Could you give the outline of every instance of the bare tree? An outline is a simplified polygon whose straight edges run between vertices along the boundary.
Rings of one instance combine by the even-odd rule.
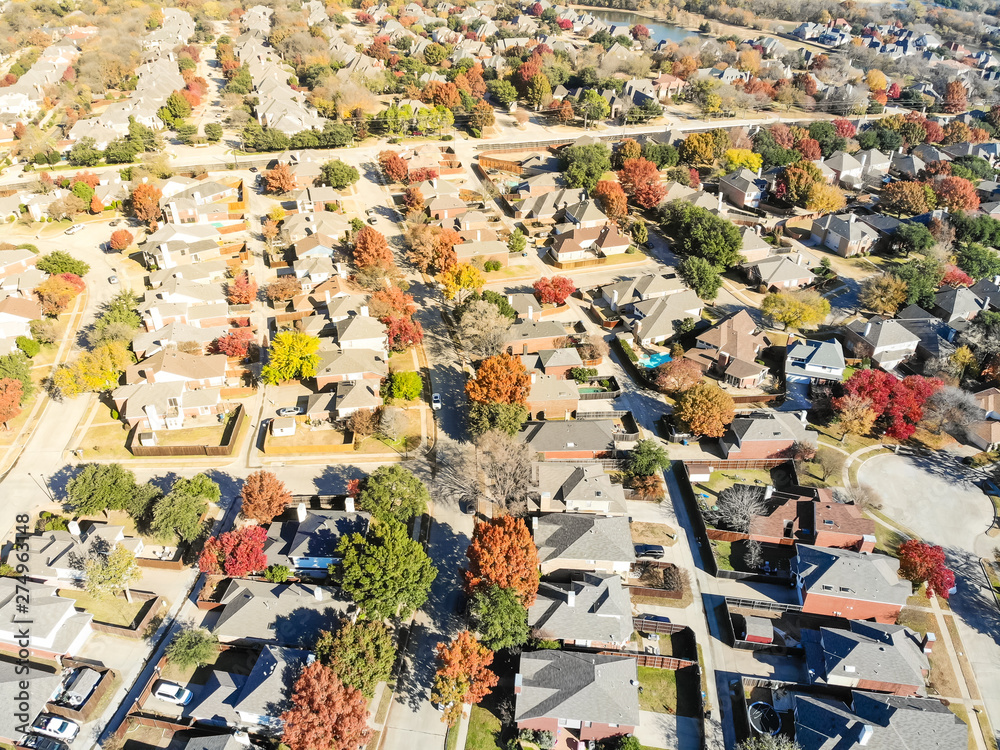
[[[972,393],[953,386],[945,386],[936,391],[928,400],[926,406],[927,415],[936,423],[938,430],[948,427],[963,427],[984,418],[984,410],[980,407]]]
[[[845,457],[838,452],[831,450],[825,450],[817,454],[816,463],[820,469],[822,476],[822,480],[826,481],[830,476],[841,471],[845,461]]]
[[[512,323],[510,318],[502,314],[496,305],[483,299],[469,302],[462,315],[459,325],[459,334],[464,347],[478,357],[492,356],[500,353],[506,340],[506,334]]]
[[[481,464],[493,499],[505,507],[510,514],[519,515],[527,512],[527,499],[531,483],[531,449],[503,431],[492,430],[479,437],[478,446],[482,456]]]
[[[757,540],[751,538],[746,545],[744,557],[744,562],[750,571],[756,571],[761,567],[764,561],[763,550],[762,544]]]
[[[397,407],[385,407],[382,411],[379,421],[378,433],[390,440],[398,440],[405,434],[408,423],[407,417],[402,409]]]
[[[478,467],[476,461],[475,447],[470,442],[460,442],[443,436],[437,443],[435,449],[436,469],[435,482],[439,492],[456,500],[474,502],[481,496],[482,491]]]
[[[881,498],[878,494],[870,485],[863,484],[861,485],[838,488],[835,491],[835,498],[842,503],[851,503],[863,511],[870,509],[877,509],[881,507]]]
[[[754,517],[763,515],[767,509],[763,488],[750,485],[735,485],[721,492],[718,498],[716,514],[717,520],[732,530],[743,533],[748,533]]]

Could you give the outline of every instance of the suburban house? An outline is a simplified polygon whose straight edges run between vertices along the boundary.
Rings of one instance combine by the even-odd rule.
[[[342,350],[367,350],[379,352],[383,357],[387,358],[388,343],[386,326],[376,319],[369,317],[365,314],[349,316],[335,323],[335,337]]]
[[[734,205],[740,208],[748,207],[757,208],[766,195],[768,186],[767,180],[744,167],[720,178],[719,183],[720,194]]]
[[[870,555],[843,549],[829,548],[798,544],[792,566],[799,600],[804,612],[829,615],[855,620],[873,619],[878,622],[895,623],[901,609],[912,592],[912,583],[898,576],[899,560],[885,555]]]
[[[355,381],[341,381],[336,383],[334,417],[338,420],[346,419],[356,412],[362,410],[373,410],[383,405],[384,400],[381,395],[379,382],[372,379],[366,379]]]
[[[847,187],[854,187],[860,184],[863,175],[864,165],[859,159],[843,151],[837,151],[825,160],[824,164],[834,172],[834,184],[843,184]]]
[[[557,235],[549,248],[549,253],[554,260],[560,262],[568,262],[624,254],[632,243],[631,239],[621,234],[616,225],[597,225],[574,229]]]
[[[687,351],[684,356],[698,363],[703,372],[711,372],[730,385],[740,388],[759,387],[767,372],[767,367],[755,361],[762,349],[770,344],[764,333],[757,331],[757,325],[746,310],[740,310],[721,321],[696,339],[696,348]]]
[[[12,346],[17,337],[24,336],[31,339],[30,321],[43,319],[42,305],[34,299],[7,296],[0,300],[0,340],[10,339]]]
[[[353,500],[349,498],[349,509],[344,511],[322,510],[308,510],[302,502],[296,507],[296,519],[287,521],[273,521],[268,528],[267,539],[264,549],[269,566],[282,565],[295,572],[317,572],[325,576],[329,565],[339,562],[337,547],[343,537],[356,533],[366,535],[371,519],[370,513],[353,511]]]
[[[876,315],[866,321],[860,320],[850,323],[844,330],[847,347],[856,358],[870,358],[873,364],[886,370],[892,370],[904,360],[912,356],[920,342],[920,338],[912,332],[900,321]]]
[[[182,383],[187,390],[224,386],[226,379],[227,356],[223,354],[203,356],[190,354],[180,351],[162,349],[138,363],[127,368],[125,374],[125,382],[131,385],[141,383],[153,384]]]
[[[602,286],[599,291],[601,298],[615,311],[630,311],[637,303],[661,298],[685,292],[689,289],[676,274],[646,274],[644,275],[619,281]]]
[[[618,735],[632,734],[640,722],[636,660],[630,656],[623,656],[555,650],[521,653],[518,673],[515,677],[515,721],[518,729],[544,730],[557,734],[561,729],[576,735],[581,741],[598,740]]]
[[[676,335],[678,322],[689,319],[699,320],[704,306],[698,295],[693,290],[684,288],[681,292],[638,302],[632,305],[632,314],[631,327],[634,338],[643,346],[648,346],[654,343],[663,341]]]
[[[904,626],[860,621],[849,622],[849,630],[824,627],[817,630],[802,630],[802,639],[811,682],[903,696],[926,696],[925,681],[930,669],[925,647],[933,644],[934,633],[923,636]]]
[[[810,494],[802,495],[774,491],[769,499],[772,506],[768,514],[753,516],[749,532],[750,537],[764,543],[778,544],[791,542],[823,547],[846,549],[867,553],[875,550],[875,522],[865,517],[857,505],[835,502],[829,489],[813,489]]]
[[[325,257],[332,258],[336,253],[337,243],[330,237],[325,234],[317,233],[308,236],[292,244],[290,247],[292,254],[293,260],[303,260],[308,258]]]
[[[38,715],[45,710],[47,703],[57,697],[63,690],[64,675],[62,671],[47,664],[26,660],[7,659],[3,658],[0,662],[0,700],[11,709],[0,714],[0,741],[11,747],[19,746],[25,735],[24,730],[28,724],[33,723]]]
[[[728,459],[758,459],[787,457],[793,445],[803,443],[817,446],[817,433],[806,430],[805,413],[801,416],[793,412],[762,411],[737,416],[728,427],[725,433],[718,441],[724,457]]]
[[[570,370],[584,365],[578,351],[574,346],[561,349],[547,349],[531,354],[520,355],[521,360],[527,371],[538,370],[547,375],[557,378],[568,378]]]
[[[625,450],[638,440],[638,434],[624,433],[621,426],[612,420],[585,420],[567,421],[553,421],[527,422],[518,435],[518,440],[524,442],[543,460],[562,459],[581,459],[612,458],[617,450]]]
[[[772,291],[790,290],[807,286],[815,281],[815,275],[808,267],[807,260],[800,254],[793,255],[772,255],[756,262],[746,263],[741,266],[750,280],[760,286]]]
[[[167,348],[173,349],[182,343],[186,345],[192,344],[200,346],[202,355],[206,353],[213,341],[225,335],[230,331],[228,326],[201,328],[176,321],[154,331],[138,332],[132,341],[132,348],[137,358],[145,359]]]
[[[200,723],[255,731],[280,732],[284,724],[281,718],[282,713],[289,708],[289,699],[297,674],[316,658],[312,653],[304,650],[265,645],[255,660],[248,675],[215,669],[211,671],[203,688],[197,691],[195,699],[186,712]]]
[[[539,516],[532,520],[542,576],[556,576],[567,579],[575,572],[593,572],[615,574],[626,576],[635,558],[628,518],[624,516],[604,516],[580,513],[552,513]]]
[[[828,341],[804,340],[790,340],[786,347],[785,370],[785,382],[800,382],[814,384],[832,382],[841,382],[846,365],[842,347],[839,341],[833,339]]]
[[[4,278],[21,273],[36,264],[39,257],[39,255],[26,248],[13,248],[11,249],[0,249],[0,278]]]
[[[765,241],[754,227],[743,226],[738,228],[742,237],[742,247],[740,253],[744,259],[744,263],[753,263],[762,260],[775,253],[775,247]]]
[[[878,231],[858,220],[856,215],[852,213],[846,216],[829,214],[813,221],[811,229],[811,237],[812,241],[819,243],[845,257],[849,257],[870,251],[872,247],[879,238]]]
[[[970,443],[984,451],[994,451],[1000,444],[1000,422],[992,419],[975,421],[964,428],[966,436]]]
[[[526,403],[530,419],[569,419],[574,416],[579,405],[580,397],[579,386],[575,380],[567,379],[555,375],[543,374],[533,371],[530,374],[530,388]]]
[[[388,360],[382,351],[366,349],[320,350],[320,359],[315,378],[317,390],[323,390],[335,383],[370,379],[380,381],[388,375]]]
[[[75,610],[75,600],[58,596],[56,587],[33,582],[21,584],[14,578],[0,576],[0,651],[5,651],[16,655],[26,648],[29,655],[42,659],[59,662],[63,656],[72,656],[78,653],[91,633],[92,614]],[[32,621],[26,644],[23,632],[25,628],[23,602],[26,595],[31,603],[31,615]]]
[[[89,522],[84,532],[77,521],[70,521],[68,530],[45,531],[27,537],[27,548],[30,555],[28,577],[43,583],[76,582],[85,580],[84,565],[90,557],[109,554],[116,546],[120,545],[135,555],[141,554],[144,546],[141,537],[125,537],[124,527]]]
[[[969,730],[966,724],[938,699],[890,695],[852,691],[850,705],[832,698],[796,693],[793,697],[793,710],[795,721],[795,741],[802,750],[854,750],[859,748],[906,750],[917,748],[924,750],[950,750],[967,747]]]
[[[555,349],[557,341],[566,338],[567,334],[564,324],[553,321],[533,321],[527,320],[513,324],[508,330],[506,343],[508,354],[525,354],[538,352],[544,349]]]
[[[634,631],[629,593],[622,586],[621,576],[613,574],[585,573],[570,582],[540,582],[536,601],[528,610],[528,624],[535,638],[562,641],[563,645],[621,650],[628,643]]]
[[[283,646],[311,645],[322,629],[328,629],[333,621],[347,615],[351,606],[348,602],[331,598],[331,590],[317,586],[298,584],[273,584],[266,581],[230,579],[220,599],[219,615],[213,631],[222,643],[265,643]]]
[[[197,390],[188,390],[182,381],[158,383],[148,383],[142,382],[118,387],[111,392],[111,399],[124,422],[130,426],[138,425],[141,430],[181,429],[188,418],[216,415],[226,410],[221,397],[221,388],[201,388]]]
[[[973,291],[965,287],[947,288],[935,295],[934,304],[931,312],[953,328],[960,330],[981,311],[989,308],[989,297],[982,299]]]
[[[593,513],[603,515],[625,515],[627,511],[623,486],[612,482],[610,476],[600,464],[578,464],[558,462],[539,462],[534,465],[537,475],[537,487],[539,498],[539,508],[542,513],[562,512],[581,513]]]

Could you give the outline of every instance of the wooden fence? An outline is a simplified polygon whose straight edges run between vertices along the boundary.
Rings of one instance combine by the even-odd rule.
[[[688,462],[675,461],[672,468],[689,518],[689,522],[697,542],[704,569],[713,576],[717,575],[719,569],[713,553],[705,524],[691,483]]]
[[[636,659],[638,666],[660,669],[677,670],[692,667],[698,668],[698,662],[679,658],[662,656],[632,652],[618,651],[600,651],[600,655],[606,655],[627,656]]]
[[[684,591],[679,591],[639,586],[626,586],[630,594],[640,596],[655,598],[678,600],[683,599]]]
[[[649,619],[642,616],[633,617],[633,626],[635,630],[646,633],[665,634],[672,634],[688,630],[688,626],[657,620]]]
[[[730,396],[735,404],[770,404],[776,402],[783,401],[785,397],[785,393],[778,393],[774,394],[746,395],[738,395]]]
[[[730,470],[748,469],[770,469],[789,462],[788,458],[771,458],[767,459],[729,459],[707,460],[692,460],[682,462],[689,473],[703,473],[696,470],[706,470],[710,472],[726,469]]]
[[[101,677],[91,693],[83,704],[77,709],[50,702],[45,705],[47,711],[82,724],[90,720],[104,697],[114,686],[116,679],[116,672],[106,667],[100,667],[89,663],[79,662],[66,658],[62,660],[62,666],[64,670],[80,667],[85,667],[101,673]]]
[[[126,626],[113,625],[92,620],[91,627],[96,631],[135,640],[141,639],[150,623],[166,603],[161,597],[153,593],[133,590],[131,593],[134,599],[144,600],[146,603],[141,610],[142,617]],[[125,598],[120,593],[117,598]]]
[[[217,446],[201,445],[179,446],[143,446],[138,444],[137,434],[143,430],[137,425],[130,431],[125,447],[135,456],[231,456],[234,450],[243,425],[247,418],[243,404],[239,404],[235,410],[236,414],[232,417],[224,432],[221,444]]]
[[[485,169],[494,169],[516,175],[520,176],[523,172],[521,165],[517,162],[499,159],[483,155],[478,156],[479,164]]]

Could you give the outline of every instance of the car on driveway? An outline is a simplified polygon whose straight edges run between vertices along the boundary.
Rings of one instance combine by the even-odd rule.
[[[159,681],[154,689],[153,694],[155,697],[165,702],[181,706],[187,705],[191,701],[193,694],[190,690],[186,689],[175,683],[164,681]]]
[[[258,168],[254,167],[250,167],[249,170],[252,173],[256,173],[258,172]]]
[[[33,750],[67,750],[68,746],[65,743],[55,739],[35,734],[25,736],[19,743],[19,746]]]
[[[277,416],[281,417],[285,417],[296,416],[302,413],[302,409],[298,407],[292,406],[294,407],[284,407],[277,410]]]
[[[440,394],[434,393],[432,396],[432,409],[436,411],[442,409],[442,402]]]
[[[76,737],[80,730],[80,725],[73,721],[57,716],[50,714],[41,714],[31,727],[31,731],[37,734],[68,742],[71,742]]]
[[[635,554],[637,558],[663,559],[665,552],[663,545],[635,544]]]
[[[367,223],[371,225],[375,225],[377,222],[377,217],[373,216],[371,216],[367,219]]]
[[[120,219],[116,219],[112,221],[111,221],[109,225],[109,226],[114,227],[119,225],[121,221]]]

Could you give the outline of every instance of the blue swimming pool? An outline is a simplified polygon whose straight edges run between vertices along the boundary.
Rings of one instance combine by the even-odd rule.
[[[672,357],[667,353],[658,353],[656,354],[643,356],[638,360],[638,364],[647,368],[654,368],[666,362],[672,361]]]

